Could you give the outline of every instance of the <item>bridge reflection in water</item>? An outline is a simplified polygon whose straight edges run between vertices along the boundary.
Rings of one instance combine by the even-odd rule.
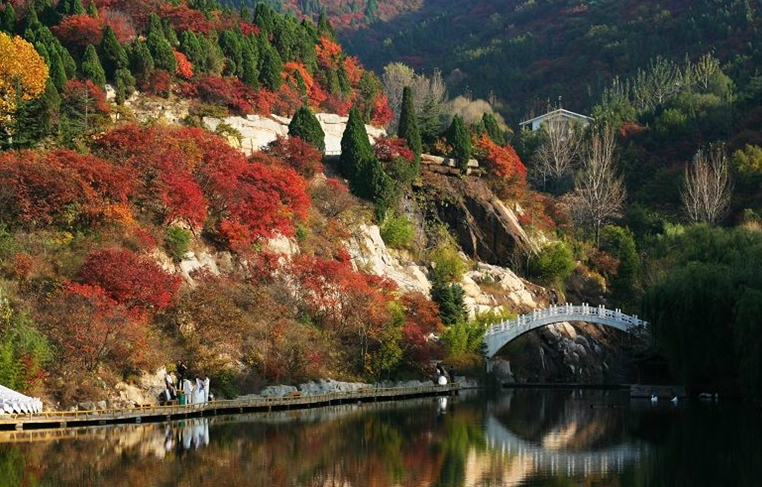
[[[620,403],[606,401],[589,403],[584,397],[566,399],[562,413],[552,417],[547,416],[554,407],[544,405],[546,395],[541,397],[541,404],[534,404],[528,411],[524,403],[518,418],[512,414],[511,405],[514,391],[510,391],[486,412],[484,424],[485,437],[488,449],[499,453],[506,458],[510,479],[502,479],[509,485],[519,484],[523,479],[534,475],[578,477],[597,475],[621,474],[627,468],[639,463],[650,454],[650,446],[623,436],[617,437],[617,432],[623,431],[623,411]],[[530,439],[511,430],[510,423],[516,423],[520,428],[531,432]],[[540,427],[529,423],[540,422]]]

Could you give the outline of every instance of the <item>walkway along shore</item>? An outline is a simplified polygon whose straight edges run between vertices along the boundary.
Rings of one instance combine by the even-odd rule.
[[[424,396],[447,395],[457,395],[461,386],[457,383],[443,385],[430,385],[413,387],[365,388],[352,392],[331,393],[311,395],[301,394],[273,397],[247,397],[228,400],[219,400],[203,403],[181,405],[145,406],[126,409],[111,409],[79,411],[45,412],[33,414],[6,414],[0,417],[0,430],[16,430],[51,429],[81,426],[126,423],[159,422],[182,418],[291,409],[300,409],[355,402],[372,402],[398,400]]]

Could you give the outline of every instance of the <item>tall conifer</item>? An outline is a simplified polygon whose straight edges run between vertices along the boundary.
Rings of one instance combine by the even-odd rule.
[[[84,54],[81,66],[81,70],[84,77],[91,79],[97,86],[104,87],[106,83],[106,76],[95,47],[91,44],[88,44]]]
[[[293,136],[298,137],[307,142],[313,145],[321,151],[325,151],[325,134],[318,120],[309,108],[306,105],[299,108],[289,124],[289,136]]]
[[[283,68],[283,64],[278,52],[270,46],[264,54],[264,59],[259,78],[263,85],[274,92],[279,90],[283,82],[281,75]]]
[[[472,148],[469,132],[463,120],[459,115],[455,115],[449,128],[447,134],[448,143],[453,147],[452,154],[453,158],[456,159],[458,166],[464,174],[466,172],[468,160],[470,159]]]
[[[494,143],[501,146],[505,145],[506,141],[503,131],[500,127],[498,122],[494,115],[495,114],[485,112],[482,117],[482,121],[487,134]]]
[[[398,136],[405,139],[407,147],[411,149],[415,154],[417,159],[421,156],[422,146],[421,135],[418,126],[417,118],[412,100],[412,89],[407,85],[403,90],[402,103],[401,107],[398,131]]]
[[[102,65],[108,79],[114,79],[116,71],[127,67],[129,63],[127,54],[119,42],[112,27],[107,25],[103,30],[103,36],[99,48],[99,52]]]

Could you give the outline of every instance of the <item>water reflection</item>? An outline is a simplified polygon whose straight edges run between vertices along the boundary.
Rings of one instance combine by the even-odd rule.
[[[759,412],[733,413],[731,418],[744,424],[744,428],[729,427],[721,405],[700,409],[633,403],[628,398],[609,391],[545,391],[515,390],[488,398],[479,394],[374,404],[370,403],[261,414],[190,419],[168,423],[25,432],[0,432],[0,485],[7,486],[221,486],[368,486],[441,487],[556,485],[643,486],[668,485],[756,485],[760,472]],[[712,436],[712,449],[701,444]]]

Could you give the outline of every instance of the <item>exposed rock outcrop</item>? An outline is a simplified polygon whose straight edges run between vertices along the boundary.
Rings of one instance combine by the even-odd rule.
[[[466,255],[480,261],[506,267],[514,263],[520,250],[531,246],[530,240],[521,227],[513,211],[503,204],[481,180],[473,178],[458,178],[430,172],[422,173],[422,191],[436,212],[436,216],[450,227],[457,236],[460,245]]]
[[[261,149],[265,147],[279,136],[287,136],[290,118],[273,115],[266,116],[254,115],[248,115],[245,117],[233,116],[222,119],[211,117],[204,117],[203,122],[210,130],[215,131],[222,122],[226,124],[239,132],[241,136],[239,143],[239,148],[248,154]],[[325,134],[325,153],[331,155],[339,154],[341,149],[340,143],[345,129],[348,118],[333,114],[318,113],[316,116]],[[385,130],[366,124],[366,129],[371,143],[385,135]]]

